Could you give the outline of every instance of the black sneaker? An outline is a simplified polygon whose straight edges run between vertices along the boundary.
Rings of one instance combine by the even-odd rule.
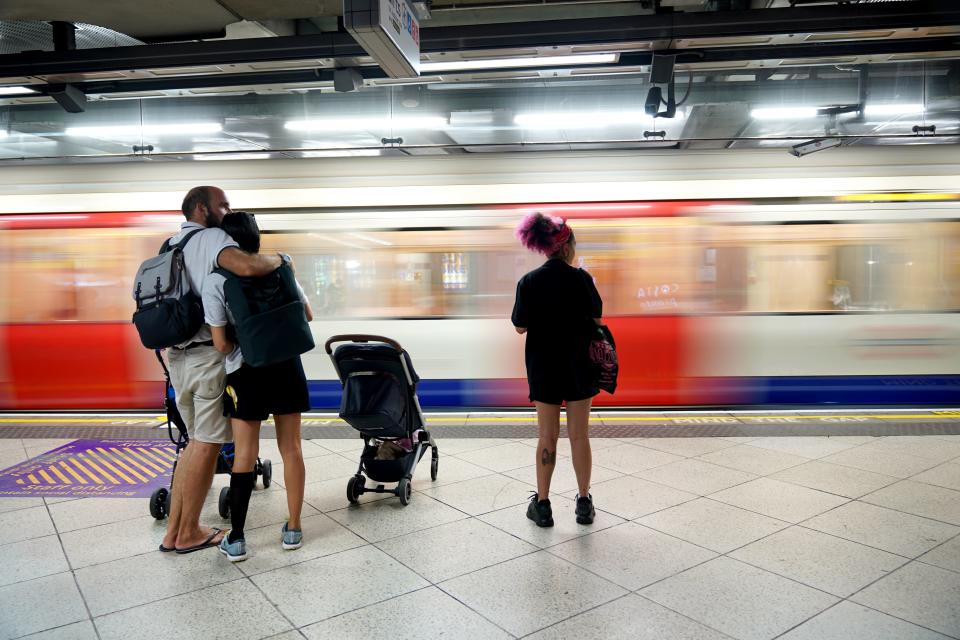
[[[595,511],[592,500],[592,495],[588,494],[588,497],[577,497],[575,510],[577,523],[582,524],[592,524],[595,516]]]
[[[555,525],[552,517],[552,508],[549,499],[538,501],[538,496],[535,492],[531,498],[527,511],[527,517],[533,521],[538,527],[551,527]]]

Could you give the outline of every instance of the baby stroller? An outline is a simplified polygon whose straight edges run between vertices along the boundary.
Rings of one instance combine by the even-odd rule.
[[[364,445],[357,472],[347,483],[347,496],[350,503],[356,504],[363,492],[392,493],[400,498],[401,504],[406,505],[410,502],[412,476],[417,464],[429,447],[431,451],[431,480],[436,480],[439,460],[438,448],[431,435],[425,428],[425,422],[416,392],[417,377],[408,353],[395,340],[375,335],[336,335],[327,340],[325,347],[344,389],[339,416],[360,432]],[[377,442],[408,443],[409,449],[397,459],[376,459],[379,448]],[[364,473],[378,485],[374,488],[366,488]],[[395,488],[385,489],[383,483],[398,483]],[[340,342],[349,343],[338,346],[334,352],[331,345]]]
[[[165,374],[165,402],[168,436],[176,447],[176,456],[171,474],[170,489],[163,487],[155,490],[151,496],[149,506],[150,514],[157,520],[165,519],[170,512],[173,477],[181,452],[188,446],[189,438],[185,423],[180,414],[173,395],[169,372],[158,349],[156,354]],[[231,474],[234,455],[234,443],[227,443],[222,446],[218,454],[215,474]],[[261,461],[258,457],[255,467],[255,474],[262,476],[264,488],[268,488],[272,480],[272,464],[269,459]],[[221,517],[226,519],[230,517],[229,487],[222,487],[218,501],[218,511]],[[173,425],[177,428],[177,437],[173,432]]]

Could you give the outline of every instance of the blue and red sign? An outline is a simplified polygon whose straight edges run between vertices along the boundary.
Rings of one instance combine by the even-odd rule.
[[[117,440],[77,440],[15,465],[0,472],[0,497],[149,497],[155,489],[168,486],[175,458],[175,448],[169,441]]]

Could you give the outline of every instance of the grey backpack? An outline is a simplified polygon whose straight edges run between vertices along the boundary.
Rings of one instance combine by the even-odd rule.
[[[144,346],[151,349],[167,348],[187,341],[200,329],[204,322],[201,297],[191,290],[186,278],[183,249],[192,237],[203,229],[196,229],[187,234],[178,244],[172,246],[169,240],[165,241],[158,255],[143,262],[138,269],[133,286],[133,295],[137,308],[133,315],[133,321]]]

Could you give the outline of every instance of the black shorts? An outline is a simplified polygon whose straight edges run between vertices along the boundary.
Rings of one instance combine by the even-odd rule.
[[[310,410],[309,393],[301,359],[297,357],[286,361],[260,367],[252,367],[245,363],[236,371],[227,375],[227,386],[224,395],[224,414],[237,419],[252,421],[266,420],[271,414],[276,415],[303,413]]]

